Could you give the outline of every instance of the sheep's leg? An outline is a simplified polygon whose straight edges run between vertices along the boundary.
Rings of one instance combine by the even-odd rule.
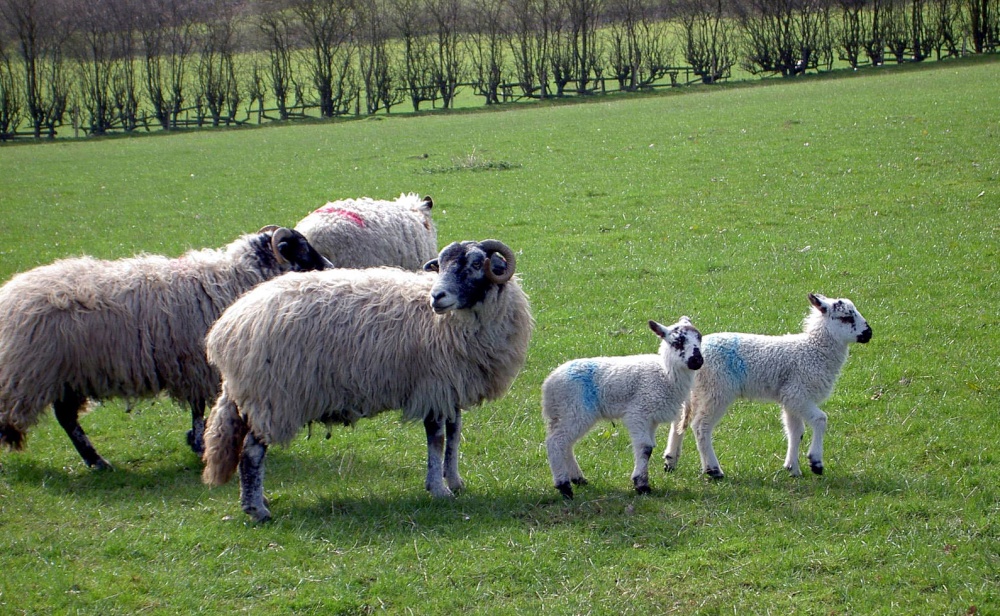
[[[445,423],[446,439],[444,459],[444,477],[447,484],[453,493],[463,490],[465,486],[464,482],[461,478],[458,470],[459,450],[461,438],[461,411],[456,408],[454,420],[447,420]]]
[[[573,494],[571,484],[584,485],[588,483],[579,466],[573,450],[575,443],[593,426],[593,421],[587,421],[581,416],[574,416],[575,421],[567,421],[565,417],[555,420],[550,419],[546,444],[548,458],[555,486],[565,499],[573,499]]]
[[[671,423],[667,447],[664,452],[664,471],[669,472],[674,471],[679,461],[681,453],[683,437],[686,430],[688,420],[690,417],[691,409],[689,401],[685,401],[682,408],[681,417],[676,421]]]
[[[53,403],[54,413],[60,425],[65,431],[76,449],[88,467],[98,470],[113,470],[112,465],[99,455],[86,434],[78,422],[79,412],[86,400],[84,396],[66,390],[62,396]]]
[[[825,433],[827,425],[827,415],[814,404],[810,404],[806,408],[803,414],[804,420],[808,422],[813,432],[811,445],[807,455],[810,464],[810,468],[813,473],[819,475],[823,474],[824,467],[823,462],[823,445]]]
[[[271,515],[268,509],[266,500],[263,495],[264,461],[267,449],[267,445],[260,441],[252,432],[248,432],[244,439],[243,450],[239,464],[240,483],[241,487],[240,498],[243,511],[252,517],[258,522],[264,522],[270,519]]]
[[[450,497],[454,494],[445,484],[443,479],[446,430],[445,422],[428,416],[424,421],[428,450],[427,472],[425,487],[434,497]]]
[[[797,477],[802,475],[798,459],[799,448],[801,439],[803,438],[805,427],[803,419],[797,414],[791,411],[788,408],[782,407],[782,418],[787,440],[787,450],[784,467],[792,476]]]
[[[728,401],[724,404],[718,401],[710,400],[707,404],[703,402],[692,405],[691,427],[694,434],[701,461],[703,472],[713,479],[722,479],[724,474],[714,451],[712,440],[712,434],[715,427],[725,413],[728,406]]]
[[[192,428],[187,434],[187,441],[192,451],[200,456],[204,453],[205,447],[204,443],[205,423],[205,408],[206,404],[204,400],[195,400],[190,402],[192,417]]]
[[[631,422],[626,417],[626,426],[630,434],[634,455],[634,469],[631,477],[637,493],[642,494],[650,493],[648,470],[649,461],[655,446],[655,436],[656,424],[649,421],[639,419]]]

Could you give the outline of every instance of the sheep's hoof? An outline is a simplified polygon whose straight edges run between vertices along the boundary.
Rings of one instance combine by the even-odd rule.
[[[459,478],[455,480],[448,480],[448,486],[452,493],[456,494],[465,490],[465,481]]]
[[[664,470],[669,473],[674,471],[676,467],[676,460],[671,456],[666,456],[664,459]]]
[[[580,486],[586,485],[590,482],[584,477],[579,477],[571,480],[573,484]]]
[[[452,498],[456,495],[446,486],[442,484],[437,486],[426,485],[425,487],[430,494],[435,498]]]
[[[193,429],[187,432],[187,441],[192,451],[201,457],[204,453],[204,441],[200,434],[196,434]]]
[[[574,495],[572,488],[569,482],[564,482],[562,483],[556,484],[555,488],[556,487],[562,495],[565,500],[572,500]]]
[[[785,468],[789,473],[793,477],[801,477],[802,475],[801,471],[799,468],[788,465],[786,465]]]
[[[813,473],[817,475],[822,475],[824,470],[823,462],[819,461],[814,461],[810,458],[810,468]]]
[[[719,480],[724,478],[724,474],[719,467],[714,467],[706,470],[705,473],[709,478],[715,480]]]
[[[92,469],[96,471],[114,471],[114,467],[102,457],[98,456],[95,460],[87,462],[87,466]]]
[[[253,518],[255,522],[262,523],[268,522],[271,518],[271,515],[267,507],[262,505],[260,506],[248,506],[243,508],[244,512],[252,518]]]
[[[637,494],[642,495],[650,494],[652,492],[651,487],[647,484],[642,485],[636,485],[635,488]]]

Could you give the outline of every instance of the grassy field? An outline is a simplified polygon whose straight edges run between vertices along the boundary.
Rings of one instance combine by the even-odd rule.
[[[210,490],[199,482],[200,463],[183,442],[189,414],[165,400],[141,403],[129,414],[114,400],[83,418],[84,427],[116,471],[96,474],[85,467],[50,414],[31,434],[25,453],[0,455],[0,614],[432,613],[987,614],[1000,612],[1000,427],[998,236],[1000,229],[1000,61],[992,60],[875,71],[842,79],[810,79],[569,105],[534,105],[496,111],[0,147],[0,279],[58,258],[85,253],[112,259],[142,251],[175,255],[191,247],[218,246],[267,223],[291,224],[328,199],[362,195],[390,198],[405,190],[434,195],[440,242],[497,237],[513,246],[537,322],[526,366],[506,398],[466,414],[461,467],[469,489],[453,501],[433,501],[422,488],[426,449],[421,426],[401,424],[396,413],[270,450],[266,479],[274,521],[254,526],[239,509],[237,483]],[[552,487],[544,450],[538,388],[548,372],[569,357],[652,352],[657,342],[644,323],[688,314],[704,333],[727,330],[778,334],[798,330],[810,291],[853,300],[875,330],[871,344],[856,345],[826,409],[830,418],[824,475],[792,479],[783,471],[784,439],[776,406],[737,403],[716,430],[716,449],[728,477],[716,483],[702,478],[690,436],[677,472],[667,476],[656,463],[651,496],[633,495],[629,439],[620,425],[602,424],[576,446],[589,483],[567,504]]]

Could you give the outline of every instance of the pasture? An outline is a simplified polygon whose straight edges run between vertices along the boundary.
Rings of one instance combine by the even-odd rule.
[[[1000,423],[1000,288],[998,282],[1000,219],[1000,64],[995,57],[917,67],[885,67],[840,78],[816,78],[561,105],[529,105],[486,111],[0,147],[0,279],[61,257],[86,254],[107,258],[221,245],[269,223],[291,225],[327,200],[360,195],[388,198],[410,191],[433,195],[440,242],[497,237],[513,247],[537,323],[524,370],[504,399],[466,413],[461,468],[468,489],[452,501],[433,500],[424,490],[424,430],[390,413],[328,434],[320,427],[268,455],[266,480],[274,521],[256,526],[239,510],[237,481],[211,490],[200,482],[200,463],[184,442],[190,414],[165,400],[140,402],[127,414],[123,400],[108,401],[81,421],[115,472],[95,473],[85,467],[50,413],[30,434],[24,453],[0,452],[0,614],[154,614],[698,613],[702,614],[989,614],[1000,610]],[[790,478],[782,468],[785,445],[777,406],[738,402],[714,433],[725,480],[703,479],[691,434],[676,473],[661,470],[667,427],[660,428],[647,497],[633,494],[629,437],[619,424],[602,424],[576,446],[589,483],[565,503],[550,481],[539,404],[540,383],[552,368],[572,357],[653,352],[657,344],[645,321],[672,322],[685,313],[703,333],[726,330],[776,334],[799,330],[810,292],[852,299],[875,331],[869,345],[855,345],[832,397],[821,407],[829,414],[824,475]]]

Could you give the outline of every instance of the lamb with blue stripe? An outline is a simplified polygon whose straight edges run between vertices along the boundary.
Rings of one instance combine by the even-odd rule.
[[[651,320],[648,325],[662,340],[658,354],[576,359],[562,364],[547,377],[542,387],[542,412],[547,424],[547,452],[555,486],[567,499],[573,498],[572,484],[582,485],[587,483],[573,452],[573,447],[599,419],[621,419],[630,434],[634,452],[635,464],[632,479],[637,493],[650,493],[648,466],[655,443],[655,431],[660,423],[675,422],[694,382],[694,371],[699,369],[703,362],[700,350],[701,335],[686,316],[668,327]]]
[[[695,378],[689,402],[685,403],[681,421],[674,424],[664,456],[666,470],[673,471],[679,459],[683,435],[689,423],[693,431],[701,459],[702,471],[713,478],[722,478],[724,474],[712,446],[712,432],[729,407],[738,398],[780,403],[788,443],[785,466],[792,476],[801,476],[798,454],[806,423],[813,429],[812,440],[807,456],[813,473],[823,474],[823,442],[828,416],[817,406],[829,397],[847,357],[849,343],[866,343],[873,337],[871,328],[849,299],[829,299],[819,294],[808,294],[812,308],[804,323],[803,332],[781,336],[769,336],[740,333],[715,333],[705,336],[703,345],[704,365]]]

